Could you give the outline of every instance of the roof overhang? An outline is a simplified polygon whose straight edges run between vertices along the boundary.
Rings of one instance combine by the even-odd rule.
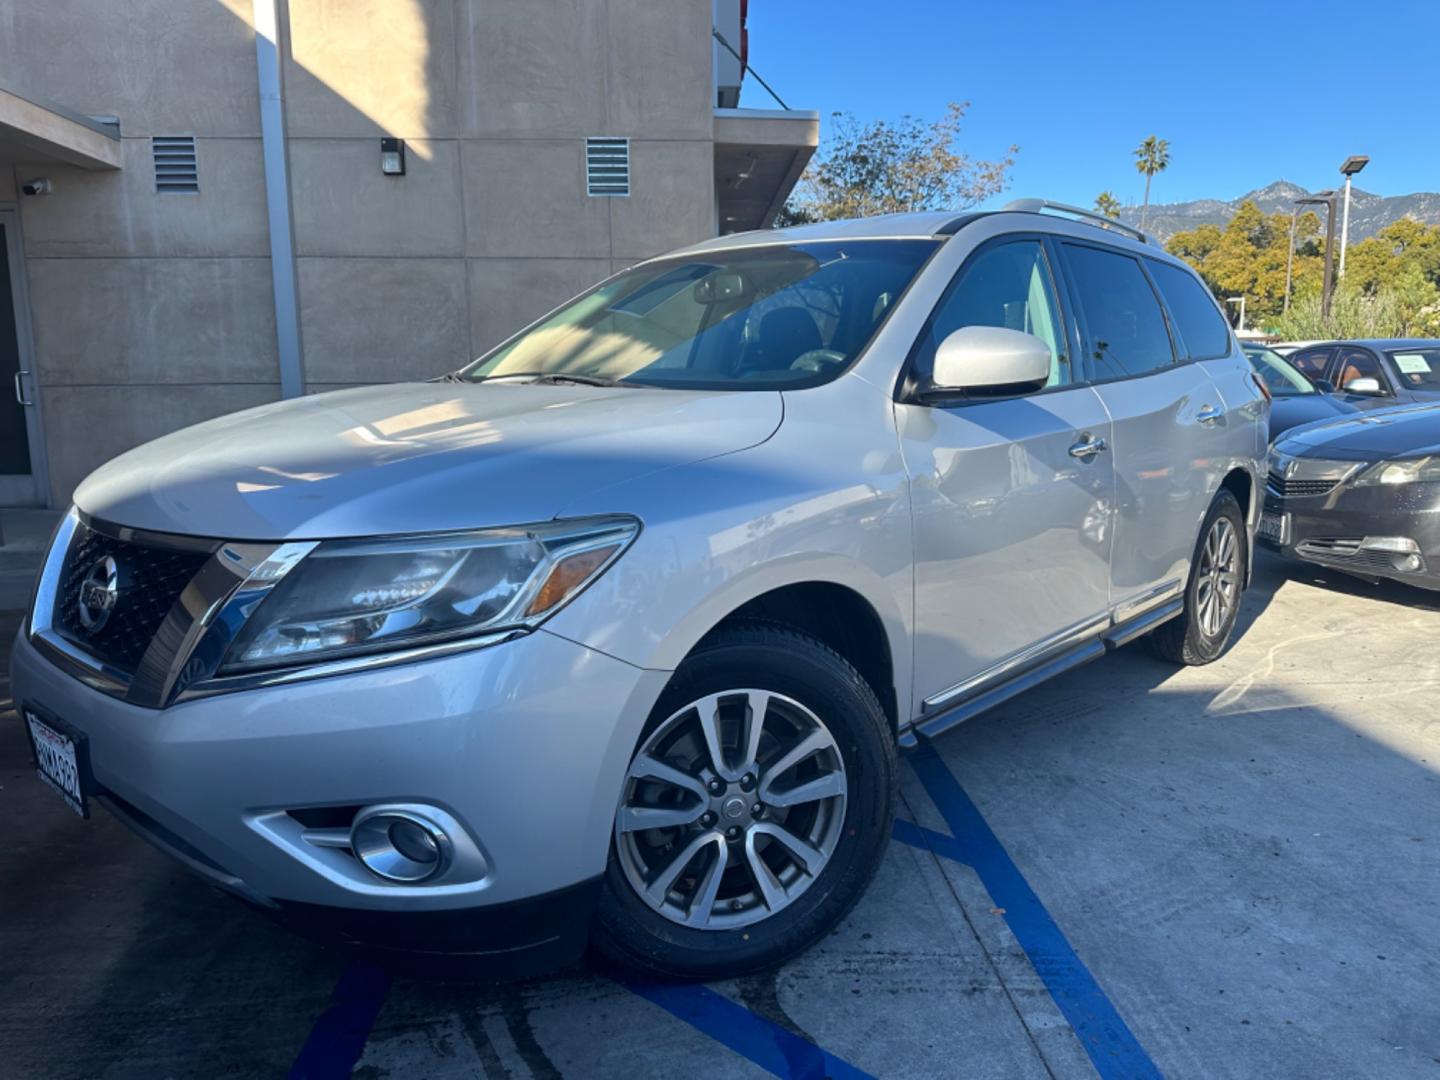
[[[819,143],[819,114],[813,111],[732,109],[718,108],[714,115],[714,163],[719,232],[723,234],[768,227],[784,204]]]
[[[70,165],[92,170],[115,170],[121,168],[121,149],[118,126],[104,124],[52,105],[43,104],[0,85],[0,165]]]

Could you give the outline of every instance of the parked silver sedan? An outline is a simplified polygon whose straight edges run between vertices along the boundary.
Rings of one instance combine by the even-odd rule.
[[[821,937],[860,897],[888,842],[896,788],[896,752],[1143,634],[1172,661],[1203,664],[1222,654],[1235,626],[1260,501],[1268,403],[1213,299],[1184,263],[1081,213],[1031,200],[994,213],[906,215],[728,236],[638,265],[605,281],[443,381],[331,392],[243,412],[168,436],[117,458],[83,482],[55,540],[13,660],[13,687],[43,778],[83,816],[99,803],[212,882],[313,930],[384,954],[450,954],[497,971],[535,970],[573,960],[588,942],[635,969],[694,978],[773,966]]]

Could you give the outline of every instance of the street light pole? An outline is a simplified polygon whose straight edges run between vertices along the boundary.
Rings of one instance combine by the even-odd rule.
[[[1292,210],[1289,234],[1289,243],[1287,255],[1287,266],[1284,299],[1282,313],[1288,313],[1291,298],[1294,250],[1297,217],[1299,207],[1295,206]]]
[[[1338,277],[1344,279],[1346,249],[1348,245],[1348,229],[1350,206],[1352,177],[1360,172],[1368,163],[1369,157],[1361,155],[1351,155],[1342,163],[1340,170],[1345,177],[1342,232],[1339,260]]]
[[[1334,286],[1334,256],[1336,193],[1332,188],[1308,197],[1295,200],[1296,206],[1325,204],[1327,211],[1327,230],[1324,254],[1325,261],[1322,294],[1322,317],[1328,318]]]

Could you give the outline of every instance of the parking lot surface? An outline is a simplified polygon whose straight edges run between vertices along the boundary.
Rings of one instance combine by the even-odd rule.
[[[8,823],[0,873],[0,1075],[61,1077],[254,1076],[469,1077],[828,1076],[1101,1077],[1440,1076],[1440,595],[1330,577],[1262,555],[1232,651],[1211,667],[1176,671],[1135,645],[973,721],[907,757],[898,832],[873,887],[850,918],[818,947],[774,974],[706,987],[653,986],[585,967],[526,984],[487,986],[400,980],[294,937],[188,875],[103,813],[83,823],[35,779],[24,738],[0,680],[0,809]],[[19,620],[0,615],[6,647]]]

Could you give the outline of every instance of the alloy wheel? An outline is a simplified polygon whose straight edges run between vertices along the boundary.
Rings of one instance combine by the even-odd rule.
[[[630,885],[648,906],[673,922],[700,930],[722,930],[754,924],[788,907],[817,879],[834,853],[843,832],[847,790],[844,762],[832,733],[812,710],[785,695],[757,689],[735,689],[699,698],[672,714],[646,741],[631,763],[615,825],[617,858]]]
[[[1238,603],[1240,576],[1238,562],[1239,548],[1236,531],[1228,517],[1222,515],[1215,519],[1206,537],[1197,572],[1196,604],[1201,631],[1209,638],[1220,634]]]

